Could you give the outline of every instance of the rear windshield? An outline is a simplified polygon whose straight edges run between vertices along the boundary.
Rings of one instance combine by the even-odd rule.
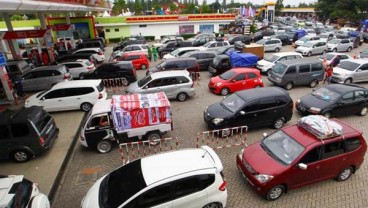
[[[118,207],[127,200],[138,192],[147,187],[143,175],[141,165],[141,161],[140,159],[127,164],[123,166],[107,175],[102,181],[100,187],[99,193],[99,197],[100,207]]]
[[[30,199],[32,193],[33,187],[33,183],[30,181],[24,178],[22,182],[14,183],[9,192],[9,194],[15,194],[7,207],[8,208],[26,208]]]
[[[36,127],[38,131],[38,132],[42,132],[46,126],[52,118],[49,114],[43,111],[40,112],[42,112],[39,118],[34,119],[33,122]]]
[[[353,71],[359,67],[360,65],[356,63],[348,61],[342,61],[341,63],[340,61],[339,67],[350,71]]]
[[[102,80],[97,86],[97,88],[98,92],[102,92],[104,90],[104,86],[102,82]]]

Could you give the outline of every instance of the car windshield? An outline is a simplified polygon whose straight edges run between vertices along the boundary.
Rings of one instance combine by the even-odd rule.
[[[222,54],[229,48],[229,47],[222,47],[216,50],[216,54],[219,54],[217,55]]]
[[[287,66],[283,64],[279,63],[276,64],[276,65],[272,67],[272,72],[279,74],[284,74],[284,73],[287,68]]]
[[[204,44],[203,47],[209,47],[212,43],[213,42],[208,42]]]
[[[307,41],[309,38],[306,36],[303,37],[298,40],[303,41]]]
[[[172,56],[176,56],[181,50],[182,49],[177,49],[175,50],[170,53]]]
[[[230,71],[227,71],[219,76],[221,79],[226,80],[230,80],[236,73],[232,70],[228,70]]]
[[[138,81],[138,86],[141,87],[145,85],[151,81],[152,79],[153,78],[149,75],[150,76],[147,76],[142,79]]]
[[[368,49],[365,50],[360,53],[367,54],[368,54]]]
[[[218,66],[220,63],[222,59],[221,57],[215,57],[213,60],[213,64],[214,66]]]
[[[141,161],[142,160],[138,159],[123,166],[117,169],[106,176],[101,182],[99,193],[99,200],[100,204],[104,207],[118,207],[135,194],[141,190],[147,187],[143,175],[141,165]]]
[[[330,36],[327,34],[320,34],[319,37],[322,38],[328,38]]]
[[[258,44],[263,44],[266,40],[267,39],[262,39],[256,42]]]
[[[159,69],[163,68],[166,64],[166,62],[164,61],[160,63],[155,67],[158,69]]]
[[[264,58],[264,60],[268,61],[269,62],[274,62],[278,60],[279,58],[279,56],[273,55],[272,56]]]
[[[304,150],[305,148],[292,138],[285,133],[283,131],[279,130],[263,139],[261,142],[261,147],[272,157],[276,160],[284,164],[288,165],[292,163]]]
[[[161,44],[165,44],[169,39],[167,38],[163,38],[160,42]]]
[[[12,208],[27,207],[28,203],[29,203],[30,199],[33,189],[33,183],[30,181],[24,178],[22,182],[14,183],[12,187],[11,187],[13,197],[10,202],[8,206],[5,207],[9,208]]]
[[[38,98],[44,95],[47,91],[48,90],[43,90],[45,91],[42,91],[35,97]]]
[[[338,44],[342,41],[338,39],[334,39],[327,42],[330,44]]]
[[[314,44],[310,42],[306,42],[301,45],[304,47],[310,48],[313,47]]]
[[[221,105],[230,111],[234,113],[240,110],[245,104],[245,100],[244,100],[235,93],[225,98],[221,101]]]
[[[360,65],[356,63],[348,61],[342,61],[341,63],[340,61],[339,67],[343,69],[350,70],[348,71],[353,71],[357,69]]]
[[[336,56],[334,54],[330,54],[326,53],[326,54],[320,56],[319,58],[322,59],[326,58],[327,60],[331,60]]]
[[[340,95],[340,94],[327,88],[324,88],[324,87],[317,90],[315,90],[312,94],[312,95],[318,98],[329,102],[333,102],[337,100]]]

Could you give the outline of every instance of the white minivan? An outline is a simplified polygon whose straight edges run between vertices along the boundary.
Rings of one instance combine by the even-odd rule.
[[[86,112],[89,111],[98,100],[106,100],[107,94],[101,80],[73,80],[75,81],[61,82],[54,85],[51,89],[40,92],[33,95],[28,98],[25,102],[25,107],[38,106],[42,106],[47,112],[56,111],[75,110],[80,109]]]
[[[274,53],[272,56],[266,57],[262,60],[258,61],[256,67],[257,68],[261,70],[261,72],[268,72],[277,62],[287,60],[289,60],[300,59],[304,57],[299,53],[293,52],[280,52],[278,53]]]
[[[196,148],[176,150],[141,158],[122,166],[100,178],[89,190],[82,201],[81,208],[121,207],[124,208],[138,208],[143,207],[166,208],[172,207],[179,208],[221,208],[226,206],[227,196],[226,182],[223,173],[223,166],[217,154],[209,146],[203,146],[200,148]]]

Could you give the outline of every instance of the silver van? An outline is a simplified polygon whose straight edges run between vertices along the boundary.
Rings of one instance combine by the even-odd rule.
[[[306,42],[302,45],[297,48],[296,48],[295,52],[301,53],[304,56],[309,56],[317,54],[325,54],[327,51],[328,50],[327,43],[323,41],[318,40],[316,41],[310,41]]]
[[[285,89],[290,90],[293,86],[300,85],[307,85],[313,88],[321,81],[323,80],[325,70],[322,61],[318,59],[314,58],[305,58],[303,59],[298,59],[298,61],[292,60],[280,61],[269,71],[268,76],[268,80],[274,84],[278,86],[284,87]]]
[[[164,92],[169,99],[176,99],[179,101],[185,101],[187,98],[195,95],[195,90],[193,86],[193,82],[188,71],[184,70],[179,71],[165,71],[157,72],[147,76],[139,81],[132,83],[127,87],[126,93],[132,94],[133,93],[139,93],[144,94],[151,93]]]

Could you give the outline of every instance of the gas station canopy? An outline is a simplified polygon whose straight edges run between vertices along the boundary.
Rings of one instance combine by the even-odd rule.
[[[0,0],[0,12],[40,12],[44,11],[51,12],[65,12],[86,11],[101,11],[110,10],[112,5],[112,0]]]

